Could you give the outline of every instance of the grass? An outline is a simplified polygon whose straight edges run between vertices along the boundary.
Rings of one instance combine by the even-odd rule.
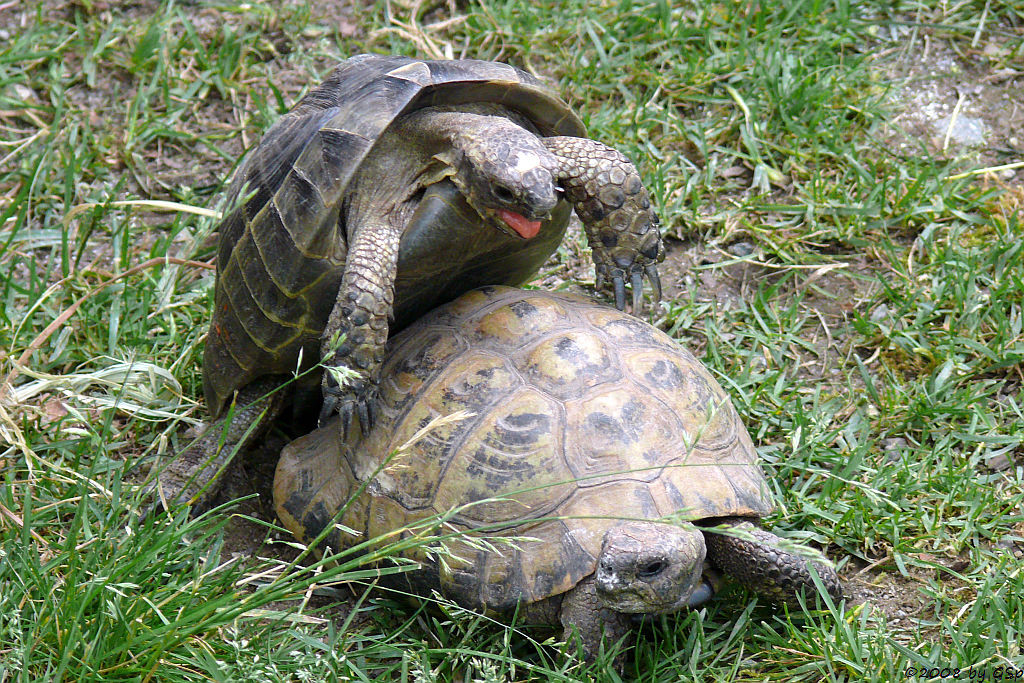
[[[912,667],[1024,667],[1023,543],[1024,192],[1020,177],[973,171],[1021,161],[1020,128],[997,131],[982,150],[941,149],[899,128],[906,92],[888,85],[902,60],[943,53],[970,67],[969,81],[1019,94],[1018,80],[983,80],[1024,60],[1024,15],[1018,3],[979,2],[582,3],[473,2],[450,15],[446,5],[318,5],[150,2],[128,6],[91,1],[0,6],[0,179],[0,638],[0,681],[395,680],[617,680],[608,667],[584,667],[543,631],[502,626],[448,604],[424,611],[376,590],[358,600],[311,596],[312,583],[367,580],[358,564],[302,569],[297,550],[278,541],[241,561],[234,547],[241,535],[285,539],[265,510],[248,500],[193,521],[181,515],[140,521],[136,470],[184,442],[182,426],[200,419],[201,341],[209,319],[213,218],[156,202],[217,209],[222,186],[245,149],[338,58],[365,51],[499,58],[534,71],[557,86],[598,137],[638,160],[670,238],[666,301],[652,320],[697,351],[733,397],[763,456],[781,510],[769,523],[783,535],[824,547],[839,564],[853,602],[816,612],[780,609],[732,587],[703,610],[657,618],[645,628],[623,676],[643,680],[899,680]],[[560,250],[554,278],[592,283],[585,245],[571,240]],[[938,77],[952,91],[954,76],[914,72],[919,83]]]

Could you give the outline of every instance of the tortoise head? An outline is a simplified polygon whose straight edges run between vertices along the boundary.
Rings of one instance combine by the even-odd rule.
[[[605,534],[596,572],[596,591],[604,606],[616,612],[639,614],[654,614],[674,611],[688,604],[690,596],[700,584],[706,551],[702,533],[693,526],[681,527],[668,524],[651,522],[625,522],[612,527]]]
[[[555,182],[551,172],[557,161],[534,134],[503,117],[487,116],[482,124],[455,136],[453,153],[445,161],[451,166],[452,180],[473,207],[488,224],[504,233],[526,239],[534,237],[559,201]]]

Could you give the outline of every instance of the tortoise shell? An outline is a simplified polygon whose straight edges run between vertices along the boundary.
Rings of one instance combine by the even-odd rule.
[[[457,541],[448,548],[463,561],[434,562],[423,550],[408,553],[425,564],[411,579],[419,592],[438,589],[468,607],[505,611],[563,593],[594,572],[605,531],[623,518],[699,520],[727,516],[761,517],[771,511],[772,505],[752,442],[725,392],[693,355],[658,329],[609,307],[570,295],[492,287],[470,292],[424,317],[391,341],[381,383],[380,417],[366,439],[354,447],[342,441],[333,424],[294,442],[282,453],[275,482],[275,499],[281,520],[301,539],[315,539],[334,519],[357,535],[331,530],[324,543],[337,550],[398,530],[420,520],[443,516],[452,527],[482,536],[528,538],[494,552]],[[432,420],[466,410],[468,418],[444,421],[416,437]]]
[[[205,349],[204,390],[211,414],[219,415],[233,392],[260,377],[294,372],[301,357],[304,370],[318,361],[322,334],[341,283],[349,236],[339,214],[349,183],[377,140],[400,114],[430,106],[456,106],[474,103],[498,104],[540,135],[584,136],[584,125],[562,100],[529,74],[508,65],[477,60],[425,61],[393,56],[359,55],[342,63],[270,129],[240,168],[228,193],[230,211],[220,224],[214,311]],[[475,213],[449,181],[429,187],[401,243],[396,284],[394,332],[433,307],[482,284],[519,284],[530,278],[561,242],[572,208],[563,200],[532,241],[480,230]]]

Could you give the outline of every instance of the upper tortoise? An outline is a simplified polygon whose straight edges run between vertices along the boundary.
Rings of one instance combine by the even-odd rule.
[[[661,294],[656,265],[664,256],[657,219],[636,168],[619,152],[587,138],[581,121],[556,94],[525,72],[504,64],[475,60],[429,61],[393,56],[361,55],[344,61],[269,130],[239,170],[228,193],[232,208],[220,225],[214,311],[204,355],[204,393],[212,417],[222,416],[234,395],[236,408],[228,424],[213,424],[206,437],[178,457],[161,479],[172,498],[191,499],[197,483],[207,484],[229,454],[280,410],[280,399],[261,399],[286,377],[320,362],[353,370],[357,376],[340,390],[331,373],[324,373],[322,419],[338,410],[346,434],[354,416],[365,428],[372,422],[378,376],[386,338],[426,311],[484,284],[519,284],[531,278],[561,242],[573,207],[583,222],[593,253],[598,280],[613,282],[618,308],[625,307],[625,285],[631,285],[634,310],[640,305],[644,277]]]
[[[345,439],[330,425],[293,442],[281,453],[273,490],[278,515],[289,529],[306,542],[319,538],[336,551],[385,535],[392,540],[411,536],[410,525],[423,537],[441,516],[450,556],[416,546],[404,553],[422,562],[419,570],[398,575],[415,592],[426,595],[437,589],[467,607],[509,614],[518,609],[519,621],[564,626],[567,637],[575,627],[589,656],[597,652],[603,632],[616,639],[630,629],[631,615],[663,613],[702,603],[714,593],[718,569],[767,597],[794,602],[799,592],[816,593],[809,567],[813,565],[827,591],[838,600],[842,589],[833,567],[789,550],[783,541],[755,524],[774,508],[752,442],[725,392],[697,359],[662,332],[618,311],[577,297],[486,286],[432,312],[391,340],[382,376],[379,420],[363,440]],[[470,415],[423,430],[435,418],[466,410]],[[491,549],[450,535],[460,531],[491,542]],[[499,543],[500,537],[515,538],[515,546]]]

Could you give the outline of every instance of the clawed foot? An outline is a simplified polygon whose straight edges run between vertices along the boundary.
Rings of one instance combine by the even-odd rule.
[[[377,396],[376,384],[368,379],[361,377],[353,380],[344,387],[339,386],[331,372],[326,372],[322,381],[324,400],[319,419],[319,426],[323,426],[336,412],[341,419],[343,438],[348,439],[354,418],[358,417],[361,432],[364,436],[371,430],[375,420],[374,412]]]
[[[600,290],[607,281],[613,284],[616,308],[624,311],[626,303],[626,285],[628,281],[632,294],[632,311],[634,315],[638,314],[642,305],[644,277],[650,282],[653,292],[654,303],[660,301],[663,292],[657,266],[665,257],[665,249],[659,233],[656,221],[652,221],[642,248],[632,250],[617,244],[611,250],[605,245],[600,248],[594,247],[596,286]]]
[[[665,252],[659,228],[659,220],[635,166],[620,152],[593,140],[569,137],[546,137],[541,140],[558,161],[552,171],[583,224],[593,253],[598,289],[608,280],[613,284],[617,309],[624,310],[626,305],[626,285],[632,289],[633,315],[641,311],[644,277],[650,281],[656,302],[662,296],[657,264],[664,260]]]
[[[354,418],[358,418],[361,433],[365,436],[374,424],[374,410],[378,392],[377,383],[387,337],[387,326],[371,325],[365,311],[346,305],[337,305],[324,336],[322,392],[324,401],[317,421],[322,428],[336,413],[340,418],[343,439],[349,439]],[[358,297],[350,295],[342,299],[353,301]]]
[[[614,287],[615,303],[618,310],[625,310],[626,302],[626,282],[629,282],[632,294],[632,310],[635,315],[641,310],[643,294],[643,283],[645,276],[652,286],[654,302],[660,301],[662,294],[662,287],[656,263],[640,264],[635,263],[627,269],[619,267],[610,267],[605,264],[597,264],[595,268],[596,272],[596,286],[599,290],[606,282],[610,281]]]

